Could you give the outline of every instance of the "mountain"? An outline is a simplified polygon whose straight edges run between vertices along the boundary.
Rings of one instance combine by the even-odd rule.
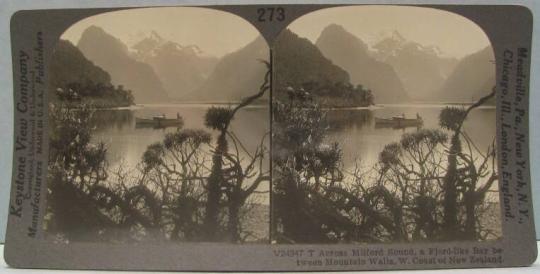
[[[391,36],[384,38],[373,46],[374,50],[372,54],[376,59],[392,66],[401,80],[406,91],[411,98],[419,100],[431,99],[441,87],[452,71],[458,61],[458,59],[442,57],[440,51],[437,47],[429,46],[424,46],[415,42],[406,40],[399,32],[394,31]]]
[[[66,40],[59,40],[55,47],[53,55],[51,59],[50,72],[50,89],[63,88],[72,83],[81,83],[92,82],[99,84],[107,85],[111,84],[111,77],[107,72],[87,59],[79,49],[70,42]]]
[[[293,90],[309,93],[311,98],[315,100],[319,105],[330,107],[357,106],[364,105],[364,102],[357,102],[346,97],[353,97],[355,90],[350,86],[349,82],[350,78],[347,72],[324,57],[320,50],[312,43],[308,39],[300,37],[296,34],[287,29],[280,33],[274,44],[274,87],[273,94],[275,99],[284,100],[290,96]]]
[[[221,58],[210,75],[200,88],[182,98],[186,100],[201,101],[239,101],[243,98],[257,93],[267,71],[266,66],[260,60],[269,60],[269,49],[264,38],[259,37],[244,47]]]
[[[174,42],[165,40],[155,32],[151,32],[150,36],[143,39],[137,43],[132,48],[136,51],[133,56],[139,61],[149,64],[157,74],[162,82],[164,87],[170,98],[180,98],[190,93],[199,88],[210,75],[218,61],[216,57],[203,56],[201,51],[196,45],[190,45],[184,46]]]
[[[54,49],[49,68],[50,74],[50,83],[48,91],[51,101],[56,101],[61,98],[67,99],[75,94],[81,101],[76,100],[76,103],[85,103],[95,107],[107,107],[128,106],[133,103],[131,92],[120,87],[114,87],[111,82],[111,77],[107,72],[87,59],[79,49],[70,42],[66,40],[59,40]]]
[[[370,55],[368,47],[363,41],[347,31],[340,25],[333,24],[326,27],[321,33],[316,42],[316,46],[318,47],[325,57],[348,72],[350,76],[350,80],[352,84],[361,85],[371,90],[375,98],[375,103],[382,103],[401,102],[408,99],[407,95],[397,74],[391,66],[375,59]]]
[[[311,81],[323,83],[326,82],[339,83],[348,83],[350,79],[348,73],[344,70],[325,57],[320,50],[307,39],[299,36],[287,29],[279,35],[274,44],[275,77],[277,87],[291,86],[294,87]]]
[[[103,29],[95,26],[89,26],[82,34],[77,46],[87,58],[109,73],[114,84],[123,86],[132,91],[137,103],[148,103],[163,102],[167,101],[168,97],[162,83],[150,65],[136,60],[130,56],[127,46],[118,39],[105,32]]]
[[[496,83],[495,66],[493,63],[494,57],[493,49],[489,46],[477,52],[463,58],[458,64],[439,92],[439,98],[453,102],[469,102],[472,100],[477,100],[483,96],[489,94]]]

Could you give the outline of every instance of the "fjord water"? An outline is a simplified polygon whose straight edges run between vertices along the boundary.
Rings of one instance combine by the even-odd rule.
[[[366,168],[373,166],[376,162],[380,153],[387,144],[398,142],[403,134],[415,132],[421,128],[414,127],[401,128],[385,127],[380,127],[375,124],[375,118],[389,118],[403,115],[407,118],[413,119],[418,114],[423,120],[423,129],[440,129],[439,122],[440,111],[450,105],[440,104],[394,104],[392,105],[382,105],[373,109],[334,109],[328,114],[330,125],[330,133],[326,141],[333,142],[338,142],[343,151],[345,169],[353,169],[357,163]],[[485,152],[494,140],[496,133],[496,112],[494,107],[485,106],[475,109],[469,115],[464,125],[464,131],[481,151]]]
[[[391,128],[378,128],[375,124],[375,117],[381,118],[404,114],[409,118],[414,118],[417,112],[424,121],[423,128],[439,128],[438,121],[439,113],[447,105],[427,104],[416,105],[386,105],[370,109],[338,109],[328,110],[329,133],[326,142],[338,142],[343,152],[344,168],[351,173],[359,159],[362,169],[369,169],[376,161],[381,150],[389,143],[399,141],[403,133],[415,132],[418,128],[395,129]],[[150,127],[140,128],[136,127],[135,117],[147,117],[163,114],[170,118],[176,117],[177,113],[184,118],[184,129],[205,129],[213,133],[215,143],[216,132],[208,130],[204,125],[204,117],[207,109],[213,105],[207,104],[164,104],[159,105],[146,105],[132,109],[100,110],[95,113],[94,118],[96,129],[93,135],[94,141],[101,141],[106,144],[108,161],[111,169],[117,168],[121,165],[131,170],[135,169],[148,145],[162,141],[166,134],[180,129],[173,127],[158,129]],[[231,125],[232,130],[248,151],[253,152],[260,143],[262,138],[270,129],[270,117],[269,108],[265,106],[256,106],[243,109],[237,114]],[[471,112],[464,126],[465,131],[475,143],[478,148],[484,151],[493,142],[496,127],[495,118],[495,109],[490,107],[482,107]],[[259,187],[259,192],[253,196],[255,208],[247,226],[252,227],[257,239],[267,238],[268,232],[270,195],[268,183]],[[271,147],[268,135],[265,140],[266,148]],[[264,164],[269,168],[269,157],[266,157]],[[500,220],[494,216],[492,220]],[[498,206],[493,208],[498,212]]]
[[[207,109],[218,105],[202,104],[148,104],[129,109],[97,110],[93,117],[96,122],[96,129],[93,135],[94,140],[104,142],[107,146],[108,160],[111,167],[121,164],[134,167],[140,162],[142,156],[148,145],[163,141],[165,135],[183,129],[202,129],[212,134],[214,143],[217,132],[204,127],[204,119]],[[269,113],[268,108],[255,106],[241,109],[235,117],[231,125],[231,129],[248,151],[254,151],[263,137],[269,130]],[[181,128],[175,127],[160,128],[148,127],[140,127],[136,125],[136,118],[148,118],[164,114],[169,118],[176,118],[178,113],[183,119],[184,124]],[[270,139],[266,137],[266,144]]]
[[[213,105],[207,104],[155,104],[151,105],[144,105],[129,109],[98,110],[93,114],[95,129],[93,136],[93,142],[105,142],[107,150],[107,160],[109,164],[109,174],[112,175],[114,171],[121,167],[124,171],[128,171],[130,176],[137,176],[137,166],[141,161],[143,154],[149,145],[163,141],[165,135],[183,129],[203,129],[212,134],[212,145],[215,145],[216,138],[218,133],[205,127],[204,120],[207,109]],[[269,130],[269,112],[268,107],[253,106],[241,109],[234,118],[230,128],[245,148],[252,154],[260,144],[264,136]],[[252,234],[245,241],[260,241],[269,237],[269,219],[270,187],[268,183],[263,183],[257,188],[258,193],[254,193],[250,199],[252,203],[249,215],[245,220],[245,226]],[[168,118],[176,118],[178,113],[184,120],[184,126],[180,128],[174,127],[163,128],[141,127],[136,126],[136,117],[147,118],[163,114]],[[265,157],[264,168],[269,171],[269,157]],[[269,147],[269,138],[267,135],[264,140],[267,148]],[[248,157],[239,149],[242,158],[247,161]],[[233,142],[229,142],[229,147],[234,150]],[[207,159],[211,161],[211,155],[207,154]]]
[[[357,162],[366,169],[376,163],[379,154],[386,145],[393,142],[398,142],[404,133],[410,133],[420,129],[415,127],[401,128],[381,128],[375,125],[375,117],[382,118],[387,118],[404,115],[408,118],[414,118],[418,112],[424,122],[422,129],[436,129],[440,128],[438,119],[440,111],[448,105],[441,104],[397,104],[395,105],[381,105],[370,109],[362,108],[332,109],[328,110],[329,133],[325,142],[338,142],[343,151],[343,159],[344,167],[349,170],[353,170]],[[157,104],[146,105],[132,109],[100,110],[95,113],[96,130],[93,136],[94,141],[103,141],[107,146],[108,161],[112,169],[121,164],[133,168],[140,162],[142,156],[148,145],[162,141],[166,133],[178,131],[176,127],[162,128],[136,128],[135,117],[149,117],[156,115],[164,114],[169,118],[174,118],[178,114],[184,118],[184,129],[204,129],[212,133],[215,138],[217,133],[208,129],[204,126],[204,117],[207,109],[213,105],[207,104]],[[270,129],[270,115],[268,106],[254,106],[240,110],[231,125],[231,129],[241,141],[248,151],[253,152],[263,137]],[[481,151],[485,152],[494,140],[496,132],[495,108],[487,106],[473,110],[464,125],[464,131]],[[267,135],[265,142],[267,149],[269,146],[269,139]]]

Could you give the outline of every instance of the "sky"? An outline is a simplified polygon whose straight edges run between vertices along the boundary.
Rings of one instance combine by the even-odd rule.
[[[479,26],[468,19],[456,14],[431,8],[399,6],[349,6],[320,10],[301,17],[289,25],[289,29],[301,36],[315,42],[324,28],[328,25],[333,23],[341,25],[347,30],[369,44],[379,40],[381,36],[387,35],[396,30],[405,38],[419,43],[426,46],[438,46],[445,56],[460,58],[483,49],[490,44],[488,38]]]
[[[399,6],[351,6],[325,9],[308,14],[294,21],[289,27],[294,32],[315,42],[323,29],[328,25],[333,23],[338,24],[369,44],[397,30],[405,38],[427,46],[433,45],[439,47],[444,56],[461,58],[478,51],[489,45],[489,40],[482,30],[473,22],[457,14],[430,8]],[[204,54],[219,57],[237,50],[254,40],[260,34],[253,26],[241,18],[229,13],[209,9],[193,7],[164,7],[135,9],[111,12],[90,17],[76,23],[65,32],[62,38],[77,43],[83,31],[91,25],[99,26],[128,45],[134,44],[152,31],[156,31],[160,36],[183,45],[196,44],[203,50]]]
[[[225,12],[209,9],[193,7],[166,7],[162,8],[147,8],[126,10],[110,12],[83,19],[72,26],[62,35],[62,39],[69,40],[76,45],[83,31],[90,26],[94,25],[102,28],[108,33],[118,38],[128,45],[132,45],[148,35],[151,31],[155,31],[162,37],[168,40],[176,42],[182,45],[198,45],[205,55],[220,57],[226,54],[236,51],[254,40],[259,36],[259,32],[249,23],[238,16]]]

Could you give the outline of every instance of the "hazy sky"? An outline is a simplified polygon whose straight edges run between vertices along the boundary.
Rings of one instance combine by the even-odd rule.
[[[289,27],[294,32],[315,42],[324,28],[331,23],[342,25],[347,30],[368,43],[372,42],[383,34],[388,34],[395,30],[408,40],[412,40],[424,45],[437,45],[446,56],[461,57],[481,50],[490,44],[486,35],[475,23],[459,15],[452,13],[429,8],[389,6],[355,6],[353,7],[340,7],[321,10],[300,18],[293,22]]]
[[[234,51],[253,41],[260,34],[253,26],[243,19],[235,15],[225,12],[202,8],[182,7],[166,7],[164,8],[149,8],[125,10],[106,13],[90,17],[76,23],[63,34],[62,39],[67,39],[77,44],[83,31],[89,26],[94,25],[102,28],[108,33],[120,39],[129,45],[140,40],[143,36],[154,30],[165,39],[174,41],[182,45],[197,44],[206,55],[221,56]]]

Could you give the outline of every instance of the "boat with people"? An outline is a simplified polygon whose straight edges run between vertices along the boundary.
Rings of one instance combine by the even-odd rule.
[[[404,114],[400,116],[394,116],[390,118],[380,118],[376,117],[375,120],[375,126],[378,127],[391,127],[395,128],[416,127],[421,127],[423,124],[423,120],[421,116],[417,113],[415,118],[406,118]]]
[[[163,115],[154,116],[150,118],[144,118],[136,117],[136,126],[139,127],[153,127],[157,128],[170,127],[178,127],[183,126],[184,122],[182,117],[181,117],[178,113],[176,118],[167,118],[165,114],[161,114]]]

